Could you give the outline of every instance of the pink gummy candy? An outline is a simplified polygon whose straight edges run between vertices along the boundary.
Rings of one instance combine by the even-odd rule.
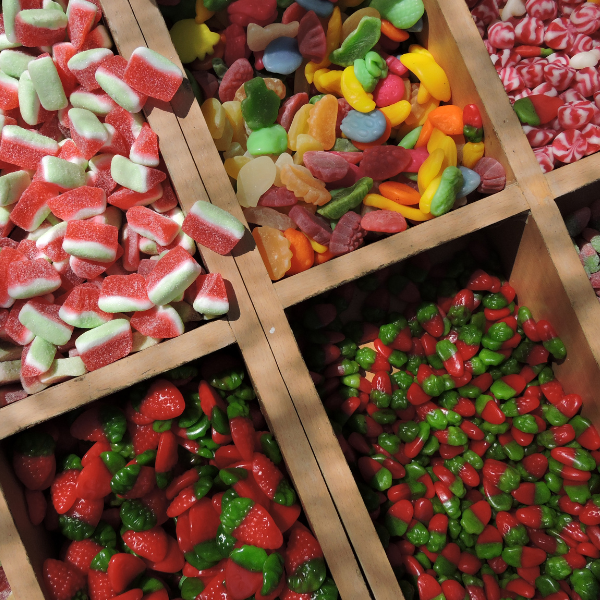
[[[11,247],[3,246],[0,252],[0,308],[10,308],[16,301],[8,293],[8,269],[11,263],[18,261],[25,260],[26,257],[19,251]]]
[[[141,131],[137,138],[131,147],[129,154],[130,160],[138,164],[150,167],[155,167],[159,166],[159,162],[158,137],[147,123],[144,123]]]
[[[48,155],[57,156],[59,152],[59,147],[56,141],[32,131],[26,130],[14,124],[3,127],[1,136],[0,149],[0,160],[30,170],[35,170],[42,157]]]
[[[68,23],[67,28],[70,41],[79,50],[83,45],[87,36],[90,32],[96,22],[96,15],[98,11],[96,5],[86,0],[70,0],[67,10]]]
[[[109,263],[115,260],[117,256],[118,240],[118,229],[112,225],[108,225],[86,221],[76,221],[68,221],[67,230],[63,244],[63,249],[69,254],[83,258]]]
[[[294,206],[289,212],[289,216],[296,224],[301,231],[316,242],[322,245],[329,245],[330,240],[332,235],[332,231],[327,221],[318,215],[314,215],[304,207],[300,206]]]
[[[87,219],[103,213],[106,209],[106,193],[100,188],[84,186],[54,197],[48,199],[48,205],[53,214],[64,221],[79,220]]]
[[[163,194],[163,188],[161,183],[158,183],[147,192],[143,193],[136,192],[123,187],[111,194],[108,198],[108,203],[122,210],[126,211],[136,206],[146,206],[155,202],[161,199]]]
[[[42,295],[55,291],[60,287],[61,283],[60,275],[56,271],[45,259],[38,259],[36,260],[24,260],[11,263],[8,268],[7,287],[9,295],[16,299],[24,299]]]
[[[175,238],[180,231],[180,227],[176,222],[145,207],[140,206],[129,209],[126,214],[128,225],[140,235],[154,241],[161,246],[168,246]]]
[[[175,309],[168,305],[163,306],[157,306],[143,312],[138,312],[133,315],[131,319],[131,326],[145,336],[162,339],[178,337],[184,333],[184,325],[179,315]]]
[[[349,211],[340,218],[330,239],[329,250],[335,255],[341,255],[356,250],[362,242],[366,233],[361,224],[361,216],[354,212]]]
[[[177,66],[159,54],[145,47],[138,47],[133,52],[129,60],[123,76],[126,83],[142,94],[168,102],[172,99],[183,81],[183,74]]]
[[[361,223],[362,228],[367,231],[387,233],[391,234],[401,232],[407,229],[407,223],[405,218],[399,213],[387,210],[378,210],[370,212],[363,216]]]
[[[284,207],[296,205],[299,199],[289,190],[284,186],[279,187],[272,185],[260,198],[258,202],[258,206],[269,207]]]
[[[126,275],[115,275],[106,277],[103,281],[100,294],[99,305],[100,309],[108,313],[139,311],[146,311],[153,307],[153,303],[149,300],[146,288],[146,281],[144,277],[136,273]]]
[[[105,122],[116,128],[125,138],[129,147],[130,148],[141,131],[142,124],[133,117],[133,115],[121,107],[116,107],[105,117]]]
[[[409,165],[412,161],[410,153],[404,147],[387,145],[368,148],[364,151],[360,167],[363,172],[365,177],[369,177],[377,181],[381,181],[389,179],[403,172]]]
[[[139,235],[127,224],[123,227],[122,234],[122,244],[124,253],[122,259],[122,263],[125,270],[131,272],[137,271],[140,263],[139,240]]]
[[[152,208],[157,212],[162,214],[167,212],[177,207],[178,207],[178,200],[172,187],[169,182],[162,182],[162,188],[163,192],[161,197],[157,200],[152,203]]]
[[[24,346],[32,342],[35,336],[31,331],[21,324],[19,318],[19,314],[27,302],[24,300],[18,300],[12,307],[4,325],[4,329],[9,338],[18,345]]]
[[[321,151],[309,151],[304,154],[304,164],[309,170],[313,176],[326,183],[330,183],[342,179],[348,171],[349,167],[349,163],[338,155],[332,153]]]
[[[113,315],[103,311],[99,308],[98,303],[100,292],[99,288],[95,284],[86,283],[74,287],[66,298],[59,311],[59,315],[62,320],[68,323],[79,321],[86,318],[93,317],[96,322],[100,321],[107,322],[113,319]],[[83,327],[79,323],[77,327]]]
[[[85,366],[89,371],[93,371],[112,363],[130,354],[133,343],[133,337],[129,322],[124,319],[116,319],[97,328],[88,331],[76,340],[76,347]],[[86,338],[92,332],[96,333],[95,339]]]

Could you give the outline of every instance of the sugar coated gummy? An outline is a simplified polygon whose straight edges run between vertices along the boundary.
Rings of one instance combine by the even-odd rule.
[[[201,108],[217,150],[223,153],[225,170],[235,184],[237,199],[244,209],[253,231],[262,227],[283,228],[285,219],[276,219],[273,214],[255,210],[256,206],[272,208],[287,218],[290,206],[298,203],[316,206],[328,229],[334,231],[336,222],[352,210],[358,217],[347,216],[343,224],[352,222],[352,239],[338,231],[332,251],[325,227],[310,223],[301,211],[296,211],[307,229],[301,229],[312,245],[313,258],[290,263],[288,276],[371,242],[464,206],[467,201],[504,189],[506,174],[495,166],[486,181],[470,187],[480,174],[473,169],[485,154],[483,122],[477,105],[453,105],[450,81],[434,55],[411,39],[411,32],[422,31],[425,8],[422,0],[380,0],[359,8],[359,3],[316,0],[288,3],[279,17],[276,3],[240,0],[213,7],[224,11],[217,17],[204,4],[197,6],[195,21],[178,9],[163,9],[174,45],[206,96]],[[381,183],[401,183],[412,191],[404,193],[400,202],[377,191]],[[566,148],[557,150],[575,159],[583,140],[572,152],[567,141],[558,140]],[[364,228],[358,220],[375,212],[383,213],[369,218]],[[580,74],[580,86],[587,86],[589,80]],[[595,130],[588,130],[586,139],[595,139]],[[568,118],[580,118],[583,107]],[[290,233],[297,241],[304,248],[303,238]],[[526,38],[530,33],[526,29],[516,35]],[[469,170],[467,181],[459,166]],[[310,237],[309,229],[324,243]],[[216,38],[222,32],[225,41]]]

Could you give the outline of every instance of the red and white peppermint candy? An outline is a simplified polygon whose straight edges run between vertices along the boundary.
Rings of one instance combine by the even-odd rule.
[[[515,43],[515,33],[513,25],[509,22],[504,22],[498,21],[489,26],[488,31],[488,40],[495,48],[502,49],[510,49],[514,47]]]
[[[575,77],[575,83],[572,87],[577,91],[587,98],[591,96],[600,90],[600,76],[595,68],[587,67],[576,71]]]
[[[522,98],[533,95],[533,93],[531,89],[527,88],[523,88],[523,89],[518,91],[511,96],[510,94],[509,97],[513,103]]]
[[[570,57],[566,53],[561,51],[557,51],[548,57],[547,59],[549,63],[560,64],[566,66],[570,66]]]
[[[575,9],[580,5],[586,2],[586,0],[577,0],[574,2],[563,0],[559,0],[558,8],[559,12],[562,16],[570,16]]]
[[[564,130],[575,129],[581,129],[591,121],[594,115],[594,107],[590,101],[584,101],[571,104],[566,104],[558,108],[558,119],[561,126]]]
[[[517,66],[517,69],[526,87],[530,88],[534,88],[544,82],[544,65],[540,63],[536,63],[523,66],[524,67]]]
[[[548,173],[554,169],[554,162],[553,151],[551,146],[547,146],[543,148],[538,148],[534,150],[534,153],[543,173]]]
[[[564,50],[569,56],[573,56],[582,52],[587,52],[593,48],[593,42],[590,36],[580,33],[576,33],[571,44]]]
[[[566,103],[573,103],[587,100],[583,96],[577,91],[573,89],[567,89],[559,95],[562,100]]]
[[[551,129],[552,129],[558,133],[562,132],[563,130],[559,123],[558,116],[548,123],[547,122],[547,127]]]
[[[539,46],[543,44],[544,38],[544,25],[542,21],[534,17],[527,16],[518,23],[514,29],[516,41],[520,44]]]
[[[474,17],[473,16],[473,20],[476,26],[481,38],[484,39],[486,35],[486,25],[480,20]],[[487,39],[484,41],[487,42]]]
[[[574,129],[570,129],[559,134],[553,141],[552,146],[555,159],[564,163],[572,163],[584,157],[587,150],[587,141],[580,131]]]
[[[547,26],[544,37],[544,42],[550,49],[559,50],[567,48],[572,43],[573,35],[569,29],[568,24],[568,19],[562,18],[555,19]]]
[[[536,148],[544,146],[550,143],[557,136],[557,132],[548,128],[532,127],[524,125],[523,129],[532,148]]]
[[[596,32],[600,27],[600,7],[596,4],[588,2],[576,8],[570,15],[570,21],[579,33],[590,35]]]
[[[486,38],[485,40],[483,40],[484,45],[490,56],[495,55],[496,51],[496,50]],[[485,31],[484,34],[485,36]]]
[[[591,123],[581,130],[581,135],[585,138],[587,143],[586,156],[594,153],[600,150],[600,126]]]
[[[558,91],[550,83],[544,82],[532,90],[533,94],[541,95],[545,95],[553,97],[558,96]]]
[[[522,89],[524,86],[523,82],[517,71],[515,67],[507,67],[500,70],[499,75],[505,89],[509,93],[518,90]]]
[[[570,67],[552,62],[544,66],[543,73],[545,81],[552,86],[559,92],[565,90],[570,86],[574,79],[576,74],[576,71]]]
[[[526,5],[527,14],[532,17],[545,21],[556,18],[558,8],[555,0],[527,0]]]
[[[500,15],[497,2],[493,0],[484,0],[471,11],[471,14],[486,25],[487,25],[500,18]]]
[[[496,66],[500,66],[501,68],[515,66],[520,63],[520,56],[515,52],[509,49],[505,49],[498,52],[498,61],[496,62]]]

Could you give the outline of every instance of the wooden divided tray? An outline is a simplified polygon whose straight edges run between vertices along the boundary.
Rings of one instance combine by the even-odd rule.
[[[374,597],[378,600],[402,599],[401,591],[293,336],[285,309],[367,274],[437,247],[446,253],[463,245],[472,237],[482,235],[494,245],[502,257],[506,276],[517,290],[520,302],[530,307],[537,318],[550,319],[569,350],[569,357],[556,370],[566,390],[584,396],[584,413],[600,427],[595,390],[600,389],[600,308],[564,225],[562,215],[591,202],[600,190],[600,153],[543,175],[463,0],[425,0],[428,22],[421,39],[448,74],[456,104],[477,103],[483,114],[487,154],[501,161],[507,172],[507,189],[450,213],[273,284],[249,232],[229,258],[206,251],[201,254],[208,271],[219,271],[228,282],[232,307],[227,320],[212,321],[191,332],[120,361],[98,371],[51,388],[0,410],[0,440],[18,431],[224,347],[238,345],[260,399],[265,416],[278,441],[309,520],[325,552],[326,559],[344,600]],[[187,79],[170,104],[149,101],[143,112],[160,139],[161,151],[184,213],[198,200],[210,201],[246,221]],[[18,600],[43,600],[39,569],[48,552],[44,532],[29,525],[21,490],[0,447],[0,557]],[[180,64],[155,0],[101,0],[105,18],[119,52],[127,59],[136,47],[145,45]]]

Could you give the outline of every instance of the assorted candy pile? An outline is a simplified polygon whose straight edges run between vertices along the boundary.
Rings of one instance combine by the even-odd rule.
[[[588,207],[584,207],[573,212],[565,218],[565,223],[581,262],[597,296],[600,297],[600,201],[597,200]]]
[[[11,592],[11,588],[6,576],[5,571],[0,563],[0,600],[8,600],[13,598]]]
[[[529,309],[517,305],[516,292],[506,281],[492,274],[499,266],[480,245],[472,246],[443,265],[432,265],[425,254],[404,267],[402,274],[384,270],[293,310],[299,343],[362,495],[406,598],[413,598],[416,589],[421,600],[490,600],[531,598],[553,600],[596,600],[600,593],[600,436],[589,420],[581,416],[582,397],[565,392],[553,373],[551,362],[565,359],[566,348],[548,321],[535,321]]]
[[[502,190],[506,183],[505,171],[497,160],[484,156],[482,118],[476,105],[461,107],[452,104],[449,79],[430,52],[410,40],[410,32],[422,30],[424,10],[421,0],[372,0],[367,7],[358,0],[197,0],[163,0],[161,8],[180,58],[186,67],[217,149],[222,153],[225,168],[236,188],[238,198],[272,281],[297,273],[354,250],[370,239],[403,231],[408,227],[444,214],[477,197]]]
[[[219,273],[205,274],[194,258],[197,243],[226,255],[244,234],[244,226],[229,214],[205,202],[197,202],[185,219],[160,159],[157,135],[139,113],[149,97],[169,102],[184,79],[178,67],[148,48],[136,48],[128,61],[111,50],[112,43],[104,26],[98,23],[102,14],[99,4],[85,0],[71,0],[67,6],[54,2],[5,0],[0,18],[0,169],[0,407],[41,390],[54,383],[95,370],[129,354],[178,335],[205,319],[225,314],[229,307],[224,281]]]
[[[600,78],[598,67],[600,56],[600,6],[597,2],[580,0],[467,0],[471,13],[502,82],[543,171],[548,172],[565,163],[571,163],[600,150]]]
[[[167,600],[174,597],[184,600],[336,600],[339,594],[326,566],[319,543],[300,519],[302,511],[287,475],[277,443],[269,432],[239,360],[230,355],[214,355],[199,365],[187,365],[97,403],[75,415],[53,420],[14,439],[13,470],[24,486],[30,520],[60,534],[60,559],[48,558],[44,564],[44,579],[48,600],[70,600],[88,597],[92,600]]]

